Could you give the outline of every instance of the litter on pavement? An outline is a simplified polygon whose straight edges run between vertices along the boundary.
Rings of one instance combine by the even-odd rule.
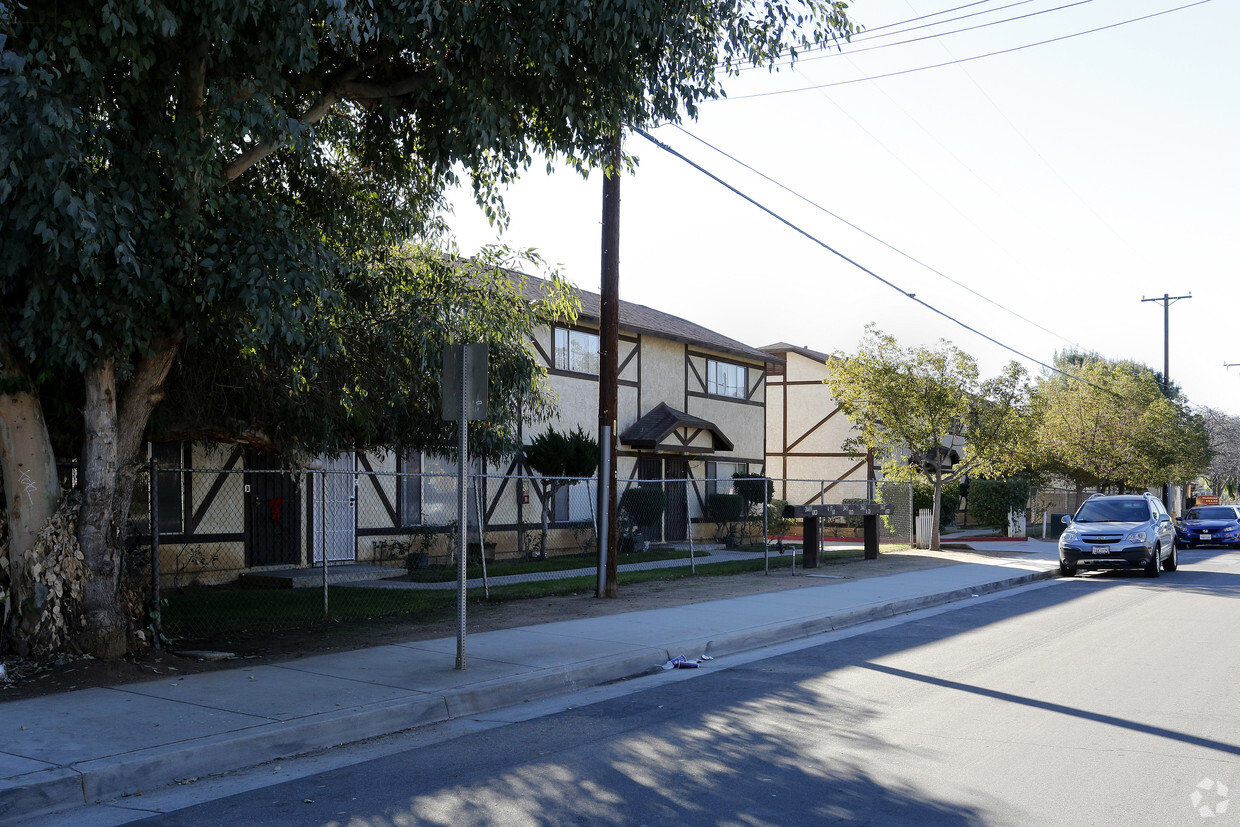
[[[677,655],[665,663],[661,668],[665,670],[670,670],[676,668],[682,669],[699,668],[700,662],[714,659],[704,654],[697,659],[688,659],[682,655]]]

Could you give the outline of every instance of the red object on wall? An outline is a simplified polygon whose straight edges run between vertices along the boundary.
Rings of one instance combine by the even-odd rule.
[[[281,522],[281,508],[283,501],[282,496],[268,500],[268,505],[271,512],[272,521],[277,523]]]

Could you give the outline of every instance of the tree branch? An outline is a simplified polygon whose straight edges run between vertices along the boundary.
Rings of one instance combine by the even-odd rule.
[[[298,119],[307,125],[317,123],[341,100],[372,101],[403,97],[425,88],[433,79],[431,71],[416,71],[409,75],[392,81],[380,82],[356,79],[362,67],[355,67],[342,79],[336,82],[323,92],[321,97]],[[241,155],[224,169],[224,185],[231,183],[260,161],[278,150],[283,145],[277,141],[268,141],[256,145]]]

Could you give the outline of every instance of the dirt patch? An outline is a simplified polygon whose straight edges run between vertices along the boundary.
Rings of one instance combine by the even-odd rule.
[[[456,612],[454,607],[439,617],[423,621],[387,620],[279,632],[229,643],[230,657],[220,660],[172,651],[151,651],[141,656],[106,662],[85,658],[65,657],[53,664],[41,664],[4,657],[8,680],[0,683],[0,702],[87,688],[113,686],[145,680],[278,663],[312,655],[456,635]],[[947,550],[939,552],[909,551],[884,553],[875,562],[857,559],[830,563],[810,572],[779,569],[768,575],[761,572],[714,576],[709,575],[622,585],[616,599],[598,599],[587,593],[469,606],[466,631],[470,634],[522,626],[678,606],[745,595],[800,588],[828,588],[857,579],[926,569],[961,562],[981,562],[998,557],[1020,557],[1015,553]]]

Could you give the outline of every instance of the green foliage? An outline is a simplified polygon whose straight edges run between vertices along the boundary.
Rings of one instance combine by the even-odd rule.
[[[738,493],[713,493],[707,495],[705,504],[707,516],[716,526],[716,540],[730,542],[735,541],[749,510],[749,506],[744,496]]]
[[[773,496],[774,485],[772,480],[760,474],[734,473],[733,476],[735,492],[743,497],[749,507],[769,502]]]
[[[640,527],[659,523],[666,507],[667,493],[660,488],[634,486],[628,488],[622,493],[618,506],[621,517],[627,520],[632,527]]]
[[[1030,493],[1030,484],[1025,478],[1014,478],[1005,480],[976,479],[971,481],[967,499],[970,518],[983,525],[998,527],[1005,527],[1008,520],[1009,512],[1013,510],[1022,511],[1027,507]]]
[[[592,476],[598,467],[599,453],[598,443],[579,426],[566,435],[551,428],[534,438],[525,449],[525,458],[530,467],[545,477],[582,478]]]
[[[940,531],[948,526],[955,518],[956,514],[959,510],[961,497],[958,484],[953,482],[944,484],[941,491],[941,508],[939,520]],[[918,480],[913,482],[913,515],[917,514],[920,509],[932,509],[934,504],[934,485],[924,481]]]
[[[488,349],[489,419],[470,423],[470,455],[491,458],[517,450],[518,423],[546,416],[553,403],[541,381],[543,372],[527,342],[535,327],[556,318],[572,318],[576,306],[558,278],[531,284],[509,268],[515,262],[505,250],[489,249],[467,265],[426,248],[408,247],[401,258],[357,276],[310,309],[298,344],[272,343],[264,345],[191,339],[184,348],[181,368],[167,381],[166,401],[151,420],[151,432],[167,438],[251,441],[260,434],[271,446],[288,453],[316,454],[350,449],[385,447],[456,455],[457,424],[443,421],[439,413],[443,348],[464,339],[485,343]]]
[[[997,378],[981,381],[973,357],[942,340],[937,348],[900,348],[895,340],[870,324],[856,354],[834,354],[828,361],[829,373],[826,384],[858,434],[847,445],[856,450],[870,450],[883,459],[883,475],[889,479],[951,480],[969,474],[999,474],[1018,469],[1026,462],[1032,425],[1025,371],[1013,361]],[[934,459],[943,446],[956,444],[962,436],[961,460],[948,470]]]
[[[1039,419],[1036,433],[1040,466],[1081,486],[1152,487],[1194,479],[1210,465],[1213,451],[1203,415],[1190,409],[1178,394],[1167,396],[1151,369],[1133,362],[1107,360],[1095,355],[1072,352],[1056,356],[1056,367],[1064,372],[1041,378],[1036,396]]]
[[[707,516],[716,523],[727,523],[739,521],[744,515],[746,510],[746,500],[741,494],[713,493],[707,495],[706,502]]]
[[[775,498],[770,501],[768,512],[768,528],[771,535],[779,538],[788,533],[796,523],[795,519],[783,516],[784,510],[788,503],[781,499]],[[782,553],[782,539],[777,543]]]

